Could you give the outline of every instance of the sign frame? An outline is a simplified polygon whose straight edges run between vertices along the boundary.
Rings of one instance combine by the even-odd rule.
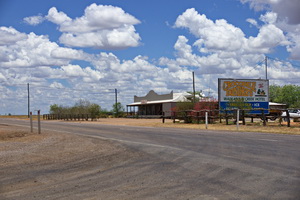
[[[262,109],[264,112],[264,114],[269,114],[269,79],[242,79],[222,78],[218,78],[218,92],[219,108],[222,113],[225,110],[248,109],[252,110],[247,113],[250,114],[258,114],[258,115],[262,114]]]

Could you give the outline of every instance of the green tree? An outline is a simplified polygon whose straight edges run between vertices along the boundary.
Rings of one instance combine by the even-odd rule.
[[[286,104],[288,107],[293,108],[300,108],[300,86],[294,85],[286,85],[282,86],[272,85],[270,88],[269,92],[270,94],[270,101],[274,101],[273,102]]]
[[[269,98],[270,102],[274,102],[278,101],[277,98],[277,97],[280,93],[281,89],[281,87],[277,85],[271,85],[269,88]]]
[[[77,101],[72,109],[75,115],[76,114],[89,114],[89,108],[91,105],[90,101],[83,99],[81,99]]]
[[[101,112],[101,107],[97,104],[93,104],[95,103],[91,104],[90,104],[88,108],[88,111],[91,116],[92,120],[98,117],[99,117],[99,116]]]
[[[50,105],[50,114],[61,114],[63,111],[63,107],[56,104],[52,104],[54,105]]]
[[[124,116],[124,112],[125,110],[123,105],[119,102],[115,103],[112,107],[112,112],[113,112],[115,117],[120,117]]]
[[[100,116],[101,111],[101,107],[99,105],[94,103],[90,103],[90,101],[82,99],[80,99],[80,100],[76,102],[74,106],[70,107],[66,106],[60,106],[56,104],[50,105],[50,114],[69,114],[74,115],[89,114],[92,119],[94,119]]]

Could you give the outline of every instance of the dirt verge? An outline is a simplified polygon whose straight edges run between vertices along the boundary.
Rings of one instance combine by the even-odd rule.
[[[65,190],[70,189],[70,186],[75,187],[79,179],[86,181],[92,177],[91,174],[98,173],[116,166],[122,165],[140,156],[138,152],[135,152],[117,143],[74,135],[56,132],[43,132],[43,134],[31,133],[19,127],[6,125],[0,125],[0,155],[1,159],[0,166],[1,171],[0,176],[1,183],[0,188],[0,199],[55,199],[59,196],[59,199],[89,199],[89,195],[96,197],[95,192],[92,187],[87,191],[82,191],[82,196],[78,198],[72,195],[72,191],[59,191],[58,186]],[[68,194],[70,198],[63,196]],[[48,197],[43,196],[48,194]]]

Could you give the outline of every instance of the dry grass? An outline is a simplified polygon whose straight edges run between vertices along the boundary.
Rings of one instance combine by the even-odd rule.
[[[236,125],[232,124],[233,125],[227,125],[218,123],[212,124],[208,124],[208,130],[232,131],[249,132],[261,132],[268,133],[289,134],[300,135],[300,122],[291,122],[291,127],[287,127],[285,123],[279,124],[279,122],[268,122],[265,128],[260,121],[253,123],[247,122],[244,126],[240,124],[238,131]],[[193,124],[177,123],[173,123],[173,120],[167,119],[166,118],[165,123],[162,123],[162,119],[135,119],[113,118],[104,118],[94,122],[76,122],[79,123],[92,123],[103,124],[133,126],[161,127],[176,128],[200,129],[206,129],[205,124]]]
[[[32,137],[30,138],[35,138],[31,136],[34,136],[39,134],[36,133],[29,133],[31,132],[27,130],[29,129],[26,129],[14,126],[4,124],[0,124],[0,142],[9,140],[14,139],[14,141],[18,140],[19,141],[26,141],[28,135]]]
[[[237,131],[237,126],[235,125],[229,125],[217,123],[215,124],[208,124],[208,130],[232,131],[247,132],[259,132],[268,133],[287,134],[300,135],[300,123],[292,125],[292,127],[281,126],[277,123],[273,124],[269,123],[265,126],[258,124],[251,124],[249,123],[245,125],[239,125],[239,129]],[[206,129],[206,128],[205,124],[189,124],[177,123],[173,124],[172,122],[168,122],[166,123],[158,126],[165,127],[183,128],[202,129]]]
[[[26,115],[10,115],[12,116],[4,115],[0,115],[0,118],[7,118],[18,119],[29,120],[28,116]],[[38,118],[38,116],[36,115],[32,115],[33,120],[37,120]],[[41,114],[40,118],[41,116],[41,120],[43,120],[43,116]]]

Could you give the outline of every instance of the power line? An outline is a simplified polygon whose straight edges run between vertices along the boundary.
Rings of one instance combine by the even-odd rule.
[[[283,63],[287,63],[295,67],[299,67],[300,69],[300,65],[295,64],[291,62],[276,58],[270,57],[268,56],[269,59],[282,62]]]

